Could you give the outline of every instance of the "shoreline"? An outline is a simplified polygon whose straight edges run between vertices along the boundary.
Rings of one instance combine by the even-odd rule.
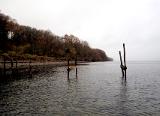
[[[30,62],[26,63],[26,62],[24,63],[20,62],[22,63],[17,63],[17,68],[15,63],[14,62],[13,67],[11,67],[11,63],[9,62],[6,63],[5,70],[4,69],[3,64],[1,61],[0,70],[0,75],[1,79],[12,79],[21,77],[25,77],[27,76],[32,77],[32,75],[43,72],[44,71],[50,68],[58,67],[67,66],[67,61],[57,61],[55,62],[47,61],[45,62],[36,62],[28,63]],[[86,65],[90,62],[81,61],[77,61],[77,65]],[[75,66],[75,61],[70,61],[70,66]]]
[[[30,63],[29,61],[17,61],[17,68],[24,67],[28,68],[26,67],[31,66],[44,66],[48,65],[57,66],[67,66],[67,61],[53,61],[39,62],[35,61]],[[77,61],[77,65],[81,65],[89,63],[90,62],[82,61]],[[5,65],[6,65],[6,69],[11,68],[11,62],[9,61],[7,62],[6,60],[6,64]],[[0,69],[3,69],[4,65],[4,62],[0,61]],[[75,65],[75,61],[70,61],[70,65],[72,66]],[[14,61],[13,66],[12,68],[16,68],[16,64]]]

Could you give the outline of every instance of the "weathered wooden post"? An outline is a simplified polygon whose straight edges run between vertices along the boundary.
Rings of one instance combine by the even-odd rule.
[[[76,79],[77,77],[77,54],[75,60],[76,74]]]
[[[12,75],[12,77],[14,73],[13,68],[13,59],[11,57],[11,65]]]
[[[11,68],[13,68],[13,59],[11,57]]]
[[[122,73],[122,77],[124,77],[124,73],[123,68],[122,69],[123,63],[121,53],[121,51],[119,51],[120,60],[121,64],[120,66]]]
[[[70,49],[68,48],[66,48],[65,51],[67,62],[67,78],[69,82],[69,75],[70,69],[69,64],[70,56],[69,58]]]
[[[121,51],[119,51],[120,60],[121,64],[120,66],[122,73],[122,77],[124,77],[126,81],[126,68],[127,70],[126,61],[126,55],[125,44],[123,43],[124,57],[124,65],[123,63],[121,53]]]
[[[75,67],[77,64],[77,56],[75,59]]]
[[[67,67],[68,65],[67,70],[67,77],[69,81],[69,74],[70,70],[69,63],[69,58],[67,61]]]
[[[125,81],[126,79],[126,68],[127,70],[126,63],[126,55],[125,44],[123,43],[124,56],[124,71]]]
[[[76,67],[76,79],[78,76],[77,77],[78,70],[76,65]]]
[[[31,77],[32,75],[32,70],[31,72],[32,69],[31,64],[31,60],[30,58],[29,65],[29,73]]]
[[[17,67],[18,63],[17,58],[16,60],[16,75],[18,75],[18,65]]]
[[[4,76],[6,76],[6,60],[4,55]]]
[[[17,70],[17,65],[18,63],[16,58],[16,60],[16,68]]]

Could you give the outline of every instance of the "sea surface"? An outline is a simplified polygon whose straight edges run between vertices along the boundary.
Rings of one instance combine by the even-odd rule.
[[[89,63],[85,65],[81,65],[77,66],[78,73],[76,78],[75,67],[70,71],[70,81],[67,80],[67,72],[66,67],[54,67],[43,71],[35,75],[31,78],[24,78],[7,82],[0,83],[0,115],[2,116],[11,115],[38,116],[91,116],[95,115],[100,116],[137,116],[141,115],[148,116],[152,115],[155,116],[160,116],[160,62],[156,61],[137,61],[127,62],[127,81],[123,80],[120,68],[120,62],[99,62]]]

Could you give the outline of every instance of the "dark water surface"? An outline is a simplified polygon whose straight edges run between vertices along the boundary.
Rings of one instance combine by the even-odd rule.
[[[140,115],[151,116],[149,115],[160,116],[160,62],[128,62],[127,79],[126,84],[121,78],[121,71],[119,67],[119,62],[100,62],[98,63],[89,63],[89,65],[84,65],[78,66],[78,79],[76,79],[75,69],[71,70],[70,79],[68,83],[66,75],[67,77],[66,67],[52,68],[36,75],[32,78],[22,79],[0,84],[0,115],[38,115],[74,116],[96,115],[113,116],[136,116]]]

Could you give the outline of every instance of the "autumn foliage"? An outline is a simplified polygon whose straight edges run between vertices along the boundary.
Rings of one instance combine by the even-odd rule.
[[[46,30],[41,30],[27,26],[24,26],[19,24],[13,19],[8,16],[7,16],[2,13],[0,13],[0,55],[4,55],[5,54],[11,57],[24,57],[24,58],[28,56],[38,56],[36,57],[42,56],[51,57],[56,59],[58,58],[63,59],[68,58],[73,59],[77,56],[78,60],[89,61],[101,61],[112,60],[112,59],[106,56],[105,52],[99,49],[92,49],[86,41],[82,41],[77,37],[73,35],[67,35],[67,34],[62,37],[56,35],[51,32],[52,31]]]

